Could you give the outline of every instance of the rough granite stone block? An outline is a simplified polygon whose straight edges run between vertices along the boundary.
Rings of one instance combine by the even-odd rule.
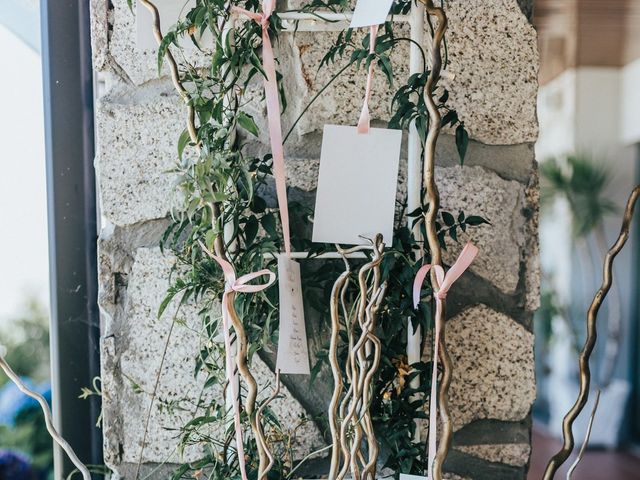
[[[539,207],[540,201],[539,178],[537,169],[532,169],[531,177],[526,190],[526,206],[523,212],[527,218],[526,234],[525,260],[526,264],[525,287],[525,309],[532,312],[536,311],[540,306],[541,271],[540,260],[539,231]]]
[[[516,0],[454,0],[446,3],[449,21],[447,43],[450,66],[446,69],[456,77],[443,82],[450,90],[450,102],[469,129],[471,137],[483,143],[496,144],[515,144],[536,141],[538,133],[536,110],[538,63],[537,36],[535,30],[521,10]]]
[[[447,44],[449,64],[446,69],[454,78],[442,82],[450,91],[450,106],[456,109],[473,139],[490,144],[515,144],[534,141],[537,137],[536,103],[538,62],[535,31],[519,8],[515,0],[503,0],[492,2],[459,0],[446,3],[449,22]],[[309,98],[317,93],[331,78],[333,74],[344,62],[337,62],[333,68],[318,69],[322,58],[335,39],[336,34],[298,33],[292,38],[287,38],[289,52],[283,45],[281,53],[287,58],[296,59],[289,71],[291,76],[288,81],[291,89],[300,92],[300,98]],[[321,128],[324,123],[355,124],[361,110],[365,76],[364,71],[351,67],[332,84],[317,103],[308,110],[310,114],[299,123],[296,133],[301,135]],[[373,86],[374,94],[370,105],[372,118],[388,120],[392,114],[390,100],[396,90],[387,86],[382,72],[377,71]],[[407,63],[408,49],[404,44],[394,50],[392,61],[396,78],[400,79],[408,75]],[[408,30],[405,25],[398,25],[398,36],[407,35]]]
[[[128,281],[125,301],[112,319],[110,331],[105,331],[102,349],[103,367],[103,386],[105,393],[103,400],[105,433],[109,440],[105,446],[105,457],[108,463],[115,467],[122,462],[175,462],[179,432],[175,428],[191,420],[197,414],[194,405],[201,393],[203,378],[194,379],[196,345],[201,341],[194,306],[190,305],[178,312],[171,306],[161,318],[157,318],[158,306],[167,289],[169,275],[173,264],[172,259],[161,255],[158,249],[141,248],[136,251]],[[187,461],[193,461],[203,454],[200,448],[187,448],[184,457]],[[156,381],[158,381],[157,396],[151,409],[150,405]],[[185,326],[174,322],[173,318],[186,321]],[[221,397],[221,391],[213,391],[212,396]],[[146,428],[149,411],[151,412],[150,420]],[[142,446],[146,436],[144,451]]]
[[[531,452],[531,446],[527,444],[493,444],[489,445],[463,446],[456,446],[455,449],[472,455],[481,458],[490,462],[501,463],[514,466],[524,466],[528,463]]]
[[[480,215],[492,224],[468,229],[466,233],[459,235],[459,244],[450,242],[451,246],[444,256],[445,261],[451,264],[457,257],[466,241],[472,241],[481,249],[470,270],[485,278],[506,293],[515,292],[519,279],[521,261],[524,257],[525,235],[525,218],[522,211],[525,202],[524,187],[517,182],[503,179],[494,173],[480,167],[440,167],[436,169],[441,199],[441,208],[457,215],[460,208],[468,215]]]
[[[130,10],[126,0],[111,0],[109,24],[112,30],[109,37],[108,62],[114,71],[120,75],[122,79],[140,85],[158,78],[157,49],[139,48],[137,44],[136,9],[136,0],[132,1],[134,9]],[[185,58],[190,64],[201,65],[206,61],[204,55],[195,48],[190,47],[183,50]],[[180,19],[176,18],[160,25],[164,34]],[[170,69],[164,64],[161,71],[162,75],[168,75]]]
[[[523,419],[528,416],[536,394],[534,373],[533,334],[502,313],[497,312],[485,305],[479,305],[468,309],[447,321],[446,343],[454,365],[453,379],[450,389],[451,416],[455,431],[476,419],[492,419],[514,421]]]
[[[443,82],[450,90],[451,106],[457,109],[474,139],[491,144],[513,144],[536,141],[537,135],[536,106],[538,56],[535,31],[515,0],[500,0],[489,2],[478,0],[451,0],[447,5],[449,24],[447,47],[449,64],[446,69],[454,77]],[[93,0],[93,31],[94,61],[97,68],[112,71],[124,80],[140,85],[158,77],[156,53],[152,50],[140,50],[135,46],[136,32],[135,14],[130,11],[125,0],[114,0],[111,8],[106,1]],[[322,58],[337,36],[335,32],[300,32],[294,34],[283,34],[275,46],[290,98],[310,99],[327,81],[342,63],[318,70]],[[352,67],[339,78],[310,110],[310,114],[295,129],[298,136],[318,129],[327,122],[355,124],[360,111],[364,89],[365,70]],[[373,118],[390,119],[390,99],[396,88],[387,87],[382,72],[378,70],[374,82],[374,97],[371,102]],[[393,70],[398,79],[407,75],[408,46],[402,44],[392,55]],[[292,122],[306,102],[290,102],[291,106],[284,119]],[[202,57],[191,50],[186,53],[190,62],[202,62]],[[398,36],[408,35],[407,25],[397,25]]]
[[[98,102],[96,113],[96,128],[98,139],[96,158],[101,213],[111,223],[122,226],[165,217],[178,198],[175,192],[175,176],[168,173],[177,163],[177,140],[184,127],[185,109],[169,82],[154,82],[143,87],[135,89],[120,84]]]
[[[158,306],[167,291],[170,274],[175,262],[172,257],[162,255],[158,247],[150,248],[139,248],[132,253],[131,269],[127,274],[126,297],[110,303],[104,294],[101,298],[106,315],[110,311],[110,319],[102,344],[104,405],[105,457],[108,464],[117,469],[120,463],[137,463],[141,457],[144,463],[152,463],[193,461],[203,454],[202,448],[189,447],[182,458],[176,452],[179,433],[177,427],[191,420],[199,412],[194,405],[203,392],[203,377],[194,378],[196,356],[203,337],[195,305],[190,304],[177,311],[174,305],[170,306],[161,318],[157,319]],[[285,428],[292,428],[300,423],[305,414],[298,402],[293,399],[286,388],[282,386],[282,396],[271,405],[274,413],[280,417]],[[302,456],[324,445],[322,438],[314,423],[308,420],[297,432],[297,453]],[[260,398],[268,396],[273,386],[273,374],[259,358],[255,356],[253,368],[259,385],[263,386]],[[155,401],[151,413],[144,451],[141,447],[145,436],[145,427],[155,383],[162,362],[163,364]],[[204,390],[205,398],[220,400],[222,393],[220,388]],[[110,265],[103,261],[101,265],[103,277]],[[221,436],[220,432],[211,431],[212,436]]]

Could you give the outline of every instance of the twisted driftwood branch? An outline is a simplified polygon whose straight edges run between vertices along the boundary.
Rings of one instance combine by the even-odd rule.
[[[566,480],[571,480],[574,472],[577,467],[581,461],[586,451],[589,442],[593,424],[599,403],[601,392],[601,390],[598,390],[592,411],[589,420],[586,433],[585,438],[576,459],[570,467],[568,471],[566,476]]]
[[[0,356],[0,367],[14,384],[17,386],[20,391],[29,397],[37,401],[44,415],[47,430],[52,438],[65,452],[73,464],[80,472],[84,480],[91,480],[90,472],[83,462],[78,458],[70,444],[58,433],[53,424],[53,420],[51,412],[47,403],[43,396],[29,388],[13,370],[2,356]]]
[[[338,449],[340,442],[340,438],[338,416],[338,411],[340,400],[344,386],[344,382],[342,376],[338,359],[338,350],[340,327],[340,310],[350,272],[350,268],[348,263],[345,259],[346,268],[344,272],[340,275],[334,284],[332,291],[330,303],[331,325],[331,332],[329,352],[329,360],[334,382],[334,389],[329,407],[328,417],[332,441],[332,450],[329,477],[329,479],[335,479],[340,465],[340,453]]]
[[[264,468],[265,474],[269,472],[273,466],[275,461],[272,453],[268,447],[268,445],[262,424],[262,418],[263,412],[270,403],[277,398],[280,393],[281,384],[280,381],[280,371],[279,368],[276,372],[276,385],[272,394],[272,395],[263,402],[258,409],[255,416],[256,418],[256,425],[260,430],[261,434],[259,438],[263,443],[263,447],[267,456],[269,461],[266,467]]]
[[[589,361],[597,339],[597,317],[599,310],[611,287],[613,280],[612,268],[614,259],[622,249],[630,236],[631,225],[635,206],[640,194],[640,184],[634,188],[627,202],[619,235],[616,241],[607,253],[604,260],[602,285],[595,295],[587,314],[587,338],[579,357],[580,379],[580,390],[575,403],[563,420],[563,445],[560,451],[553,456],[547,466],[543,476],[543,480],[552,480],[559,469],[566,461],[573,451],[575,444],[573,433],[573,424],[586,405],[589,395],[591,376]]]
[[[273,457],[268,447],[262,427],[258,421],[260,416],[256,410],[256,403],[258,390],[257,383],[247,364],[247,354],[248,344],[245,328],[234,307],[235,293],[231,293],[229,303],[231,310],[231,318],[237,341],[236,363],[238,370],[246,385],[247,391],[245,402],[245,409],[249,417],[251,429],[256,442],[259,461],[258,474],[258,480],[265,480],[270,469],[273,464]],[[195,111],[192,105],[191,96],[182,83],[177,63],[169,48],[168,48],[164,57],[170,69],[172,81],[176,90],[184,101],[187,108],[187,129],[191,140],[199,150],[202,144],[198,138],[198,132],[195,122]],[[139,0],[152,14],[152,22],[153,34],[159,46],[162,42],[163,37],[158,9],[151,0]],[[228,259],[226,252],[222,235],[218,235],[215,240],[214,245],[215,254],[224,259]],[[215,228],[220,215],[218,203],[214,203],[210,205],[212,213],[212,223]]]
[[[331,314],[332,324],[329,357],[334,380],[334,390],[329,408],[329,421],[332,439],[332,453],[329,480],[343,480],[349,473],[354,480],[375,480],[379,450],[369,409],[373,378],[379,366],[381,354],[381,344],[375,333],[377,315],[386,291],[386,283],[381,282],[380,265],[384,255],[384,244],[379,234],[369,247],[360,246],[345,250],[338,247],[338,251],[343,255],[346,267],[334,284],[331,297]],[[373,252],[373,258],[358,270],[358,296],[351,310],[346,300],[348,281],[351,271],[345,255],[370,248]],[[337,353],[340,338],[341,316],[343,317],[348,339],[348,354],[345,370],[349,387],[343,397],[344,382]],[[367,447],[366,458],[362,448],[365,443]]]
[[[425,152],[423,170],[423,182],[426,192],[427,210],[424,215],[426,233],[432,265],[442,265],[442,258],[441,249],[437,234],[436,221],[439,208],[439,195],[435,179],[435,153],[436,145],[441,129],[441,116],[434,98],[434,91],[441,74],[442,64],[441,46],[447,26],[447,18],[443,9],[435,6],[432,0],[419,0],[424,4],[428,15],[436,17],[437,24],[433,37],[431,52],[431,67],[429,76],[427,80],[425,99],[429,115],[429,129],[425,145]],[[440,361],[442,365],[442,376],[438,393],[438,400],[442,430],[441,437],[433,466],[433,472],[429,472],[434,480],[442,480],[442,466],[449,450],[453,433],[448,404],[448,392],[452,375],[452,363],[447,350],[445,339],[445,316],[446,311],[443,304],[441,317],[434,320],[440,324],[441,335],[439,342]],[[431,285],[437,291],[438,283],[434,269],[431,269]],[[429,425],[429,428],[437,428],[437,425]],[[431,403],[437,399],[430,399]]]

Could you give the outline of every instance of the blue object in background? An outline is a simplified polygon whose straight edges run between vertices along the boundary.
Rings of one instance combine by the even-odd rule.
[[[40,407],[37,401],[25,395],[11,382],[7,382],[0,390],[0,425],[5,425],[10,427],[14,427],[17,419],[21,413],[33,409],[39,409]],[[48,381],[42,384],[36,388],[29,379],[23,378],[22,381],[31,389],[41,394],[50,405],[51,402],[51,390]],[[0,475],[0,479],[5,478]]]
[[[35,470],[31,467],[29,459],[24,454],[9,450],[0,450],[0,479],[5,480],[36,480],[38,476]]]

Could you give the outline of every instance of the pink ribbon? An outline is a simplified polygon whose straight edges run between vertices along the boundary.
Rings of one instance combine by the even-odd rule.
[[[370,124],[369,101],[371,96],[375,62],[371,61],[368,71],[364,101],[357,127],[357,132],[360,134],[368,134],[370,129]],[[379,27],[378,25],[372,25],[370,28],[370,46],[369,50],[371,54],[375,53],[375,45]]]
[[[421,267],[416,274],[413,286],[413,295],[414,307],[417,308],[420,301],[420,294],[422,285],[430,269],[434,271],[437,283],[433,286],[436,305],[433,362],[431,390],[429,419],[428,452],[428,478],[433,478],[433,464],[437,449],[437,373],[439,349],[439,343],[441,335],[441,328],[443,307],[449,290],[454,283],[468,268],[478,253],[478,248],[468,242],[456,261],[446,274],[442,266],[428,264]]]
[[[222,312],[225,349],[226,376],[232,392],[233,402],[235,432],[238,458],[242,479],[247,480],[246,467],[246,462],[243,444],[240,414],[240,408],[238,392],[237,377],[231,347],[230,327],[232,314],[229,296],[232,292],[245,293],[253,293],[261,291],[272,285],[276,279],[276,275],[268,269],[264,269],[257,272],[247,274],[237,278],[233,267],[228,261],[214,254],[201,244],[204,251],[219,264],[223,271],[226,283],[222,299]],[[247,284],[251,281],[262,276],[269,276],[268,282],[264,284]]]
[[[289,218],[286,187],[286,180],[282,134],[279,97],[277,85],[275,61],[273,49],[268,32],[270,17],[275,9],[275,0],[262,0],[262,13],[253,12],[236,6],[232,6],[232,11],[245,15],[260,25],[262,29],[262,59],[265,76],[264,80],[265,96],[267,111],[267,117],[273,161],[273,172],[275,180],[277,197],[284,238],[285,250],[287,254],[291,253]]]

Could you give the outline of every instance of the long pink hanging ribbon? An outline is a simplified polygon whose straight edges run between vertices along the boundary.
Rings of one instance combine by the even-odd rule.
[[[286,254],[291,254],[289,218],[286,185],[286,179],[279,97],[277,85],[275,60],[272,45],[268,34],[269,20],[276,6],[275,0],[262,0],[262,13],[253,12],[236,6],[232,6],[232,11],[245,15],[261,25],[262,31],[262,59],[265,76],[264,80],[265,96],[267,111],[267,117],[273,161],[273,172],[275,180],[277,197],[283,233]]]
[[[437,449],[437,379],[438,359],[443,307],[448,291],[455,282],[468,268],[478,253],[478,248],[468,242],[456,261],[446,274],[442,266],[428,264],[421,267],[416,274],[413,286],[413,295],[414,307],[417,308],[420,301],[420,294],[422,285],[430,269],[434,270],[438,286],[434,291],[434,295],[436,303],[433,361],[429,420],[428,451],[428,478],[433,478],[433,464]]]
[[[233,292],[244,293],[254,293],[264,290],[273,284],[276,279],[276,275],[268,269],[264,269],[257,272],[250,273],[237,278],[233,266],[226,260],[214,254],[201,244],[204,251],[221,266],[225,279],[225,289],[222,299],[222,312],[225,349],[226,376],[232,392],[233,402],[235,432],[238,458],[242,479],[247,480],[245,455],[242,434],[237,378],[231,347],[231,337],[230,332],[231,316],[229,294]],[[262,276],[269,276],[269,281],[264,284],[247,284],[251,281]]]
[[[370,122],[369,103],[371,96],[375,62],[371,61],[368,70],[364,101],[357,127],[357,132],[360,134],[365,134],[369,133],[370,127]],[[370,54],[375,53],[375,45],[379,27],[378,25],[372,25],[370,28],[370,44],[369,48]]]

